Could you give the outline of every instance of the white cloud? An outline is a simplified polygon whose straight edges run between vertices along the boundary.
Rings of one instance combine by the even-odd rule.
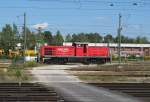
[[[47,23],[41,23],[39,24],[38,24],[31,26],[35,29],[40,29],[38,28],[42,29],[46,29],[47,28],[49,24]]]

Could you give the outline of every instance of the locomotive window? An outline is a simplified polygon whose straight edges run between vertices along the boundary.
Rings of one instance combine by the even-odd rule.
[[[82,46],[85,47],[83,49],[83,53],[87,53],[87,49],[86,45]]]
[[[78,45],[78,47],[81,47],[81,45]]]
[[[45,55],[52,55],[52,49],[50,48],[45,48],[45,52],[44,50]]]

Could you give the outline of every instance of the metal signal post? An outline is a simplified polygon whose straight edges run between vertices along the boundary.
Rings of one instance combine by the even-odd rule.
[[[121,21],[122,17],[120,13],[119,16],[119,22],[118,35],[118,54],[119,60],[119,64],[121,64],[121,32],[122,28],[121,25]]]
[[[26,41],[27,43],[26,39],[27,41],[26,29],[26,13],[24,13],[24,55],[27,48]]]

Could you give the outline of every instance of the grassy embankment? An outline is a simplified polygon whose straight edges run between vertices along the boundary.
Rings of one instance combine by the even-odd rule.
[[[129,82],[133,83],[137,82],[142,83],[149,83],[150,81],[150,62],[134,62],[132,63],[124,64],[120,66],[116,65],[105,65],[89,66],[77,68],[72,69],[69,71],[68,72],[74,75],[79,77],[80,79],[85,81],[86,82],[92,82],[98,83],[96,82],[110,83],[114,82],[118,83],[123,82]]]
[[[26,69],[27,69],[38,66],[39,65],[35,62],[26,62],[24,63],[14,63],[16,64],[9,63],[5,64],[7,63],[0,63],[0,77],[1,75],[0,80],[0,82],[16,82],[23,81],[27,81],[31,80],[31,77],[30,76],[26,74]]]

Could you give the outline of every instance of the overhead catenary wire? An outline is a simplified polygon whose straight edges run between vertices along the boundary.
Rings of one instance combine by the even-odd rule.
[[[109,9],[105,8],[107,9],[99,8],[78,8],[80,7],[72,8],[66,8],[68,7],[64,8],[63,7],[61,8],[44,7],[32,6],[27,7],[29,6],[22,7],[16,6],[0,6],[0,8],[9,9],[34,9],[47,10],[76,10],[80,9],[85,10],[90,10],[97,11],[95,10],[99,11],[97,10],[108,11],[118,11],[123,10],[127,10],[131,11],[129,10],[136,11],[134,10],[143,11],[149,11],[150,9],[150,8],[145,9],[131,8],[133,9],[127,8],[118,8],[112,9],[114,8]]]
[[[59,2],[58,1],[60,2],[61,1],[61,3],[66,2],[72,2],[76,4],[78,4],[78,6],[72,7],[49,7],[33,6],[0,6],[0,8],[11,9],[15,9],[19,8],[26,9],[39,9],[43,10],[41,9],[46,10],[46,9],[50,10],[54,10],[54,9],[58,10],[56,9],[67,10],[79,9],[86,10],[123,10],[121,9],[126,10],[150,10],[150,8],[144,8],[146,9],[138,8],[108,8],[109,7],[108,6],[112,7],[116,6],[114,7],[118,6],[116,7],[123,6],[125,3],[125,6],[136,7],[144,6],[149,5],[150,7],[150,2],[143,2],[139,1],[141,2],[138,1],[134,2],[136,1],[132,2],[134,1],[130,2],[120,2],[116,1],[118,2],[114,1],[95,1],[85,0],[87,1],[79,0],[72,0],[74,1],[68,0],[70,1],[62,0],[55,0],[55,1]],[[94,6],[95,5],[99,5],[97,3],[105,4],[106,7],[107,5],[107,8],[91,8],[89,7],[92,5]],[[34,0],[35,1],[42,1],[40,2],[46,1],[44,0]],[[54,1],[54,0],[45,0],[50,2]],[[91,2],[94,2],[94,4],[91,4]],[[88,4],[89,5],[85,5],[84,3]],[[33,1],[33,0],[29,0],[29,1]]]
[[[38,2],[36,1],[43,2],[63,2],[61,3],[66,2],[75,2],[73,3],[80,2],[94,2],[99,3],[97,2],[102,3],[112,3],[110,2],[117,3],[132,3],[137,2],[138,3],[149,2],[149,0],[136,0],[124,1],[110,0],[27,0],[30,1],[34,1]]]
[[[134,1],[136,0],[125,1],[121,1],[107,0],[28,0],[30,1],[34,1],[38,2],[36,1],[41,2],[53,2],[68,3],[72,3],[76,4],[79,3],[77,4],[86,3],[91,3],[89,4],[93,3],[98,4],[103,4],[113,6],[117,4],[121,5],[125,5],[123,4],[128,5],[136,6],[145,5],[150,5],[150,2],[143,0],[138,0]]]
[[[147,10],[149,10],[150,4],[150,2],[143,0],[135,0],[137,1],[133,0],[127,1],[123,1],[107,0],[28,0],[31,1],[36,1],[45,2],[43,1],[52,2],[56,2],[65,3],[67,2],[77,4],[78,2],[79,6],[80,7],[76,7],[79,9],[86,10],[115,10],[115,11],[120,10],[139,10],[143,8],[138,9],[140,8],[138,7],[148,7],[148,9],[147,8],[142,10],[142,11],[144,10],[148,11]],[[102,4],[106,6],[113,6],[111,7],[118,6],[127,7],[128,9],[124,8],[120,9],[122,8],[113,9],[115,8],[108,9],[92,8],[87,8],[91,6],[91,5],[94,4],[93,6],[100,4]],[[129,7],[133,7],[131,6],[137,7],[139,8],[131,8],[129,9]],[[88,4],[90,3],[90,6],[89,5],[85,5],[85,4],[89,3]]]
[[[45,10],[81,10],[85,11],[83,10],[88,11],[100,11],[98,10],[105,11],[114,11],[112,10],[119,12],[117,11],[124,10],[136,10],[141,11],[146,10],[146,11],[150,10],[150,9],[146,8],[141,8],[139,9],[138,7],[136,8],[118,8],[114,7],[104,8],[91,8],[87,6],[88,7],[85,7],[85,3],[93,3],[94,5],[98,3],[101,4],[105,4],[107,6],[111,6],[108,4],[112,4],[111,3],[115,6],[117,5],[115,4],[120,5],[125,5],[129,6],[133,4],[134,2],[128,2],[124,1],[122,2],[116,1],[118,2],[112,2],[113,0],[112,1],[110,0],[109,1],[107,0],[103,1],[105,0],[101,1],[95,0],[47,0],[45,1],[55,2],[55,1],[63,3],[66,2],[71,2],[75,4],[77,4],[77,6],[75,7],[47,7],[33,6],[0,6],[0,8],[6,8],[8,7],[8,9],[14,9],[18,8],[27,9]],[[79,26],[80,27],[96,27],[111,28],[106,25],[83,25],[67,24],[62,25],[54,24],[49,26],[56,26],[60,27],[62,26],[75,27]],[[144,5],[147,5],[144,3],[148,2],[142,1],[141,2],[139,1],[136,2],[138,5],[139,6],[141,6],[143,2]],[[38,0],[42,2],[46,0]],[[106,14],[109,15],[113,15],[110,13]],[[39,17],[43,16],[44,15],[39,15]],[[32,26],[30,23],[28,26]],[[53,16],[58,16],[56,15],[50,15]],[[79,3],[81,3],[80,7],[79,4]],[[31,16],[29,13],[28,16]],[[72,16],[70,15],[65,15],[68,16]],[[31,1],[35,1],[37,0],[33,0]],[[149,5],[149,4],[150,3],[146,4]],[[116,15],[118,14],[113,14]],[[130,14],[133,15],[135,14]],[[62,16],[64,15],[59,15]],[[77,14],[76,16],[78,16]],[[34,14],[33,15],[34,17]]]

